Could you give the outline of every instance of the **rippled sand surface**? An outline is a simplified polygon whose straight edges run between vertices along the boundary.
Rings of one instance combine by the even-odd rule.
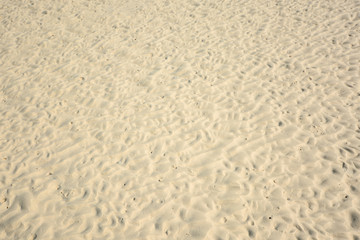
[[[259,0],[187,0],[181,1],[149,0],[126,1],[122,0],[30,1],[2,0],[0,7],[0,239],[211,239],[215,240],[244,239],[341,239],[360,240],[360,2],[356,0],[273,1]]]

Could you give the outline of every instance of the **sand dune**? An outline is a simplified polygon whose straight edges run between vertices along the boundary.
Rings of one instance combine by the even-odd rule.
[[[124,0],[84,1],[17,1],[3,0],[0,5],[0,239],[283,239],[360,239],[360,5],[358,0],[273,1],[255,0],[194,1]]]

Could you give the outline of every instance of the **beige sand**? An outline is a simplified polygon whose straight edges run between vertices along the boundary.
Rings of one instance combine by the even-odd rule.
[[[360,239],[360,234],[360,2],[356,0],[273,1],[263,0],[186,1],[62,0],[2,0],[0,4],[0,158],[0,239],[275,239]]]

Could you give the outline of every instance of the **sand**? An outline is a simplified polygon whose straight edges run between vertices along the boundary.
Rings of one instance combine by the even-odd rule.
[[[272,1],[258,0],[186,1],[144,0],[92,0],[56,1],[2,0],[0,7],[0,239],[224,239],[360,239],[360,2],[356,0]]]

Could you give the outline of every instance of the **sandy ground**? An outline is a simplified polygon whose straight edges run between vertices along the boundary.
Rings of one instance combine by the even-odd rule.
[[[29,1],[1,0],[0,8],[0,239],[254,239],[360,239],[360,2],[356,0],[287,0],[162,1],[84,0]]]

